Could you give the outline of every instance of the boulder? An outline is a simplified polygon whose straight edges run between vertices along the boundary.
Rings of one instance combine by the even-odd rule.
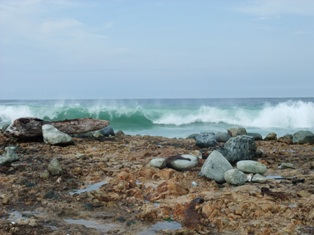
[[[239,135],[246,135],[247,133],[246,129],[242,127],[236,127],[234,128],[230,128],[227,130],[229,134],[231,137],[235,137]]]
[[[228,141],[231,137],[229,133],[225,132],[217,132],[216,134],[215,132],[216,141],[219,142],[224,142],[224,143]]]
[[[256,154],[257,147],[255,142],[253,138],[249,136],[245,135],[240,135],[242,136],[233,137],[228,140],[224,145],[223,147],[219,149],[219,150],[226,159],[232,164],[233,164],[241,160],[252,160]]]
[[[293,143],[296,144],[306,144],[304,143],[310,144],[314,144],[314,134],[310,131],[299,131],[293,134]]]
[[[282,143],[291,144],[293,143],[293,136],[289,134],[287,134],[277,139],[277,141]]]
[[[229,183],[229,184],[236,185],[241,185],[245,184],[247,180],[247,176],[243,172],[236,169],[233,169],[229,170],[224,173],[224,177],[225,181]]]
[[[68,145],[73,143],[72,138],[72,137],[67,134],[60,131],[56,128],[53,126],[49,124],[46,124],[42,126],[42,128],[43,138],[45,143],[53,145]]]
[[[105,120],[100,120],[89,118],[84,118],[74,119],[59,121],[50,122],[42,120],[37,118],[29,117],[24,117],[26,118],[21,118],[14,120],[12,124],[6,129],[4,133],[6,136],[10,136],[18,138],[27,138],[42,137],[42,126],[46,124],[52,125],[62,132],[69,134],[74,134],[85,133],[87,132],[101,129],[109,125],[109,122]]]
[[[204,163],[199,174],[200,176],[204,176],[209,179],[212,179],[218,183],[224,183],[225,181],[224,177],[224,173],[229,170],[232,169],[232,166],[222,154],[216,150],[214,150],[208,157]]]
[[[201,148],[214,147],[217,143],[214,133],[200,133],[202,134],[197,134],[194,138],[196,142],[196,146],[200,147]]]
[[[263,174],[267,171],[267,167],[263,164],[259,162],[250,160],[241,160],[243,161],[238,161],[236,165],[237,169],[244,172],[249,173],[259,174]]]
[[[269,141],[278,139],[277,138],[277,134],[273,132],[272,132],[268,134],[267,135],[264,139],[264,140]]]
[[[5,148],[6,153],[5,154],[4,156],[0,156],[0,166],[10,166],[11,163],[15,161],[18,161],[19,160],[19,156],[17,155],[15,151],[16,151],[16,147],[12,146],[9,146]]]

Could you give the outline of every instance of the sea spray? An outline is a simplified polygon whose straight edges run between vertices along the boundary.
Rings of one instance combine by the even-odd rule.
[[[314,98],[293,98],[289,99],[281,98],[264,98],[262,99],[172,99],[150,100],[36,100],[0,101],[0,119],[2,123],[9,122],[21,117],[35,117],[49,121],[54,121],[68,119],[89,117],[99,119],[109,120],[112,127],[116,130],[122,130],[128,134],[139,134],[158,135],[170,137],[186,137],[192,133],[221,131],[225,132],[229,127],[240,126],[247,128],[248,132],[257,132],[264,136],[270,132],[275,132],[280,136],[300,130],[314,130]]]

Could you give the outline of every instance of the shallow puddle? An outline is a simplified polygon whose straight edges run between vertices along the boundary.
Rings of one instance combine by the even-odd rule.
[[[156,234],[158,231],[163,230],[175,230],[182,229],[182,225],[179,223],[175,221],[165,221],[161,222],[158,222],[145,230],[137,234],[140,235],[147,235]]]
[[[87,192],[93,191],[99,189],[102,185],[107,184],[107,181],[103,181],[89,185],[86,187],[82,189],[80,189],[74,190],[70,192],[70,195],[79,194],[86,192]]]
[[[118,226],[116,225],[111,223],[107,223],[101,224],[96,222],[96,221],[81,219],[65,219],[63,220],[69,224],[71,224],[82,225],[88,228],[92,228],[102,232],[107,232],[111,230],[116,228]]]
[[[269,175],[267,176],[266,177],[266,178],[271,179],[282,179],[283,177],[279,175]]]

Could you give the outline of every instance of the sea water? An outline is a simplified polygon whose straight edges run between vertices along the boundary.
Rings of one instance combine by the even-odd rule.
[[[170,137],[184,138],[194,133],[226,131],[230,127],[244,127],[249,132],[259,133],[264,137],[270,132],[275,132],[279,137],[288,134],[292,134],[299,130],[307,130],[314,131],[314,98],[252,98],[220,99],[216,99],[135,99],[101,100],[0,100],[0,124],[9,123],[18,118],[23,117],[35,117],[49,121],[88,117],[107,120],[115,131],[122,130],[125,134],[136,135],[150,135]]]

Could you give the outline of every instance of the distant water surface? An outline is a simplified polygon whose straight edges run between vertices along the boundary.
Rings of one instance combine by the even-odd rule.
[[[276,132],[278,136],[290,133],[291,134],[299,130],[307,130],[314,131],[314,98],[240,98],[236,99],[137,99],[103,100],[0,100],[0,124],[11,122],[16,119],[22,117],[35,117],[47,120],[59,120],[88,117],[109,120],[111,125],[115,131],[120,130],[127,134],[136,135],[155,135],[159,136],[184,138],[193,133],[225,131],[229,128],[238,126],[245,127],[248,132],[257,132],[264,136],[271,132]]]

